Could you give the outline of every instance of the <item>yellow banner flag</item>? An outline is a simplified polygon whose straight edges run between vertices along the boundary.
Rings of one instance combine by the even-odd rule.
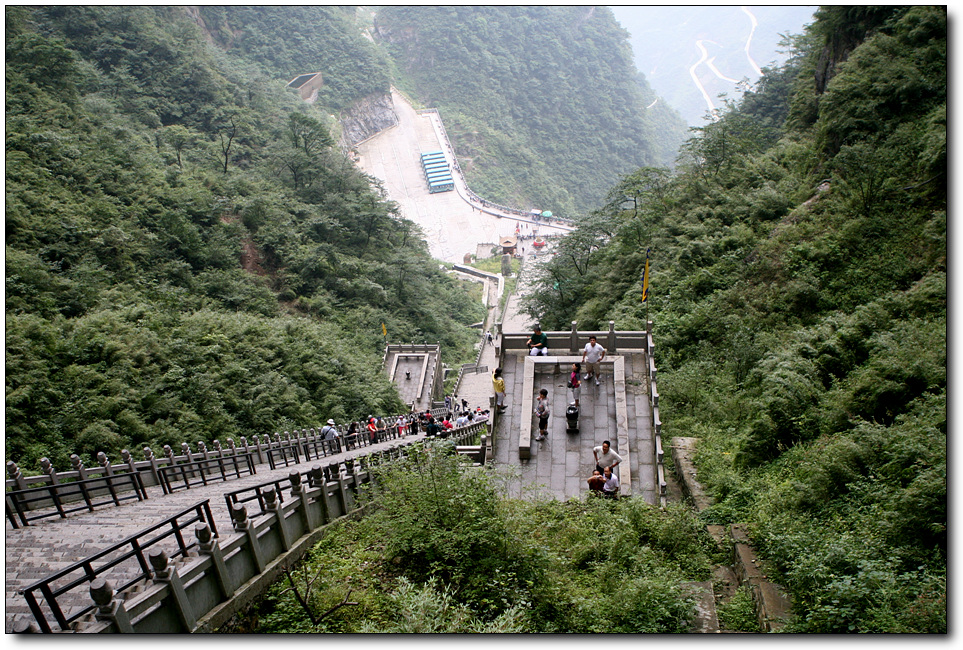
[[[382,326],[383,336],[387,337],[387,332],[385,324],[382,321],[381,328]]]

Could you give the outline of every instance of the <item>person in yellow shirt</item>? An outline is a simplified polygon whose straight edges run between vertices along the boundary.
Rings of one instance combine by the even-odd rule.
[[[496,403],[497,409],[501,412],[508,408],[504,405],[505,395],[505,384],[504,379],[501,375],[502,369],[497,367],[493,372],[492,376],[493,386],[496,398]]]

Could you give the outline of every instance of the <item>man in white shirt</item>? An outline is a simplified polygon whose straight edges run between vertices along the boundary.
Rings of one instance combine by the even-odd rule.
[[[332,418],[326,421],[326,426],[322,427],[320,432],[323,440],[331,440],[337,438],[339,435],[335,427],[335,422]]]
[[[604,348],[598,344],[596,336],[590,336],[589,342],[585,347],[583,353],[582,362],[586,369],[585,380],[594,377],[596,385],[599,385],[600,366],[600,362],[604,357],[606,352]]]
[[[606,470],[611,470],[622,461],[622,457],[611,449],[610,442],[607,440],[600,445],[593,448],[593,452],[597,464],[596,468],[604,474]]]
[[[617,498],[620,485],[620,481],[610,468],[606,468],[604,475],[605,481],[602,490],[604,496],[611,498]]]

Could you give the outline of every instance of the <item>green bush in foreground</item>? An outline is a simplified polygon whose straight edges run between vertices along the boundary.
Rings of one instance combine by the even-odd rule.
[[[639,499],[570,501],[514,500],[499,498],[500,469],[467,467],[448,444],[438,443],[381,470],[371,511],[360,521],[337,523],[303,561],[303,574],[294,573],[303,595],[305,580],[313,580],[309,605],[312,615],[332,611],[314,626],[295,597],[285,576],[271,588],[247,623],[258,632],[402,632],[680,633],[688,631],[694,607],[682,583],[709,578],[708,542],[697,519],[681,507],[662,512]],[[346,600],[356,604],[335,607]]]

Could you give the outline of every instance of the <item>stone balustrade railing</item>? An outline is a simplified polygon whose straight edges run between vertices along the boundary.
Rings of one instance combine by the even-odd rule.
[[[652,331],[653,325],[652,321],[647,321],[646,340],[646,356],[648,363],[649,391],[649,399],[651,407],[652,418],[651,422],[655,447],[655,456],[658,486],[658,493],[661,507],[665,508],[667,504],[667,486],[664,462],[664,453],[661,434],[661,423],[659,407],[659,396],[656,379],[657,373],[654,357],[655,349]]]
[[[27,588],[31,594],[42,591],[48,608],[32,607],[37,622],[22,618],[15,624],[14,632],[52,631],[59,622],[60,632],[117,633],[214,632],[240,610],[247,606],[324,535],[326,525],[358,511],[358,497],[362,485],[373,482],[372,468],[406,457],[414,443],[376,452],[327,468],[316,466],[305,474],[294,470],[287,477],[289,496],[280,497],[281,482],[247,488],[258,491],[260,510],[253,518],[246,503],[228,500],[235,533],[216,535],[205,522],[195,527],[196,542],[189,546],[197,552],[187,553],[174,564],[160,547],[149,551],[149,570],[145,567],[143,586],[121,593],[115,592],[106,575],[93,575],[78,581],[74,588],[87,587],[95,608],[84,619],[68,623],[61,615],[56,621],[47,620],[46,610],[61,611],[42,580]],[[446,432],[457,453],[471,457],[476,464],[485,464],[488,455],[486,422],[478,422]],[[479,445],[467,445],[480,436]],[[211,521],[209,505],[206,520]]]
[[[142,450],[144,460],[135,460],[129,450],[121,450],[122,462],[112,464],[104,452],[97,452],[97,467],[86,467],[77,453],[70,456],[73,470],[57,471],[47,457],[40,460],[42,474],[26,477],[15,461],[6,462],[8,476],[6,490],[24,490],[32,487],[45,486],[109,476],[119,473],[132,472],[139,474],[143,487],[158,486],[162,484],[161,469],[203,460],[231,459],[251,453],[256,465],[273,464],[271,453],[297,449],[299,457],[311,458],[306,449],[307,444],[321,440],[320,426],[292,431],[276,432],[273,437],[266,434],[240,437],[240,446],[229,436],[224,447],[219,440],[213,440],[209,449],[205,441],[199,441],[193,450],[188,442],[181,443],[179,455],[170,445],[165,445],[160,457],[147,445]],[[351,449],[372,444],[364,427],[354,436],[347,436],[347,425],[336,426],[344,444]],[[398,424],[401,414],[383,418],[386,428],[386,439],[398,438]],[[441,408],[431,410],[436,419],[442,417],[446,411]]]

